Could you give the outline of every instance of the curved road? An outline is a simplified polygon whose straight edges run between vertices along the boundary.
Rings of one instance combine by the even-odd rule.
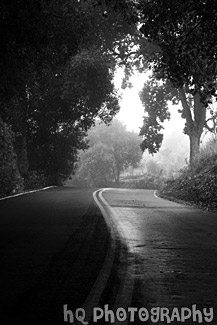
[[[201,311],[205,308],[213,308],[214,314],[213,324],[217,324],[216,314],[217,310],[217,214],[189,207],[166,200],[158,198],[152,190],[108,189],[101,192],[109,207],[112,218],[120,231],[120,236],[126,239],[128,247],[128,254],[133,256],[132,263],[134,267],[134,290],[131,305],[140,308],[145,307],[150,312],[151,308],[158,307],[165,307],[172,311],[174,307],[180,308],[185,307],[191,309],[193,304]],[[191,316],[185,320],[185,324],[195,324]],[[136,318],[135,323],[140,325],[142,318]],[[207,323],[202,312],[202,324]],[[165,315],[163,324],[168,320]],[[150,316],[146,323],[151,323]],[[194,320],[199,324],[199,317]],[[181,324],[175,321],[171,324]]]
[[[149,190],[106,189],[95,192],[93,201],[92,190],[61,187],[0,201],[1,216],[0,221],[0,292],[1,324],[7,325],[19,323],[26,324],[65,324],[63,314],[63,305],[73,312],[82,307],[86,312],[85,321],[91,323],[91,314],[93,307],[100,307],[102,311],[107,304],[114,312],[119,308],[141,310],[151,313],[152,308],[160,307],[172,311],[176,306],[179,310],[183,307],[190,308],[195,304],[199,310],[214,308],[214,318],[210,324],[216,324],[217,302],[217,215],[158,198]],[[155,320],[150,318],[144,319],[135,312],[135,317],[124,319],[106,322],[104,315],[93,323],[104,324],[152,324]],[[190,317],[186,317],[185,324],[199,324]],[[155,323],[168,324],[168,319],[166,315],[163,320]],[[71,323],[79,324],[84,323],[71,318]],[[172,324],[180,324],[176,315]],[[204,314],[201,314],[203,324],[207,324]],[[67,318],[69,324],[69,314]]]

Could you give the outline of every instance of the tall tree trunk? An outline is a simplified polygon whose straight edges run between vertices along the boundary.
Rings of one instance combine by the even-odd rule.
[[[113,166],[112,168],[113,176],[114,179],[116,184],[118,185],[119,184],[120,172],[117,166]]]
[[[190,135],[189,133],[190,145],[190,164],[192,165],[194,161],[194,160],[197,156],[199,154],[200,148],[200,142],[201,134],[197,134],[199,133],[195,130],[193,130]]]
[[[179,90],[180,98],[182,103],[183,111],[183,116],[186,120],[187,130],[186,130],[190,140],[190,164],[192,165],[194,161],[194,160],[199,153],[200,147],[200,142],[201,136],[203,132],[204,127],[206,118],[206,108],[203,103],[202,104],[201,98],[199,93],[197,93],[192,97],[188,101],[184,88],[180,88]]]
[[[120,171],[117,167],[116,174],[116,181],[115,179],[116,185],[119,185],[120,179]]]

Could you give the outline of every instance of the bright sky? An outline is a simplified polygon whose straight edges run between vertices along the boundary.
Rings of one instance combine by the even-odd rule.
[[[122,95],[122,99],[120,103],[121,108],[119,113],[117,114],[117,118],[123,122],[127,127],[127,129],[132,131],[139,132],[139,127],[143,126],[142,125],[144,112],[144,107],[143,107],[139,97],[139,92],[143,87],[144,83],[147,79],[147,75],[138,74],[131,77],[130,80],[133,86],[132,88],[121,89],[122,80],[123,76],[123,72],[120,68],[115,75],[115,85],[121,94]]]
[[[121,89],[122,80],[123,76],[123,72],[120,68],[115,75],[115,85],[121,94],[122,98],[120,102],[120,107],[121,107],[120,111],[117,115],[117,118],[123,122],[127,126],[128,130],[132,130],[139,133],[139,128],[142,126],[144,113],[144,107],[141,102],[139,97],[139,93],[142,89],[144,84],[148,78],[148,74],[136,74],[131,77],[130,81],[133,87],[131,88]],[[177,107],[169,104],[170,111],[171,117],[170,121],[166,121],[164,124],[165,128],[165,132],[171,133],[172,130],[176,130],[176,132],[182,133],[184,126],[184,121],[181,117],[177,110]]]
[[[117,118],[123,122],[126,126],[128,130],[137,132],[139,133],[140,128],[143,124],[144,108],[141,102],[138,94],[142,89],[145,82],[147,81],[148,75],[144,74],[136,74],[129,79],[132,84],[132,88],[121,89],[123,74],[123,70],[118,70],[115,77],[115,85],[117,89],[118,89],[122,96],[122,100],[120,102],[121,111],[117,114]],[[170,111],[171,115],[171,120],[164,122],[164,128],[163,132],[164,134],[164,138],[162,147],[167,144],[174,135],[175,134],[178,136],[179,142],[177,145],[182,145],[189,146],[189,140],[187,136],[183,134],[183,129],[185,123],[178,112],[177,108],[171,104],[169,104]]]

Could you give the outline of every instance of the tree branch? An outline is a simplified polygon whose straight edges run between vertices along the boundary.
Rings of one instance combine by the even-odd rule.
[[[184,35],[184,40],[186,40],[191,33],[193,33],[194,30],[202,23],[202,19],[189,31],[188,32],[188,33]]]
[[[210,132],[214,132],[216,130],[217,122],[215,119],[215,117],[212,117],[208,119],[204,122],[204,127]],[[208,124],[209,121],[212,121],[213,123],[213,127],[210,127]]]

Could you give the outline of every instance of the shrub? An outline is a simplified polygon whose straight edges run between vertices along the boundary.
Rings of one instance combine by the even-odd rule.
[[[1,183],[0,190],[0,196],[7,196],[7,195],[19,192],[23,190],[23,179],[20,174],[17,164],[17,156],[15,152],[14,145],[14,140],[13,133],[10,128],[10,127],[4,124],[0,116],[0,185]]]
[[[180,176],[178,178],[171,180],[167,180],[160,189],[160,193],[167,196],[172,197],[190,202],[195,203],[200,206],[213,209],[217,209],[217,195],[216,197],[217,189],[217,143],[216,139],[213,139],[202,149],[200,154],[195,160],[193,165],[187,167],[180,172]]]
[[[158,189],[160,185],[162,182],[162,177],[154,176],[150,174],[147,174],[139,177],[141,178],[136,180],[136,179],[131,178],[131,177],[120,183],[120,187],[140,189]]]
[[[31,189],[35,189],[43,187],[47,185],[48,183],[48,181],[43,171],[32,170],[34,171],[29,171],[27,177],[26,177],[24,182],[24,186],[26,190]]]

